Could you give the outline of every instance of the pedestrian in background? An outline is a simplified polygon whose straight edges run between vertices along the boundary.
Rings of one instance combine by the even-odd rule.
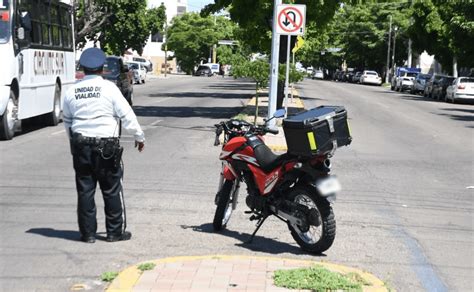
[[[77,212],[79,229],[82,241],[89,243],[95,242],[97,228],[96,207],[94,197],[98,181],[104,199],[107,237],[107,241],[111,242],[131,239],[131,233],[126,231],[125,208],[123,204],[122,181],[123,172],[121,160],[123,149],[120,144],[121,125],[128,131],[134,134],[136,146],[140,152],[144,150],[144,134],[132,109],[115,84],[102,78],[101,75],[106,59],[104,52],[97,48],[88,48],[82,54],[79,61],[85,73],[84,79],[76,83],[65,95],[63,109],[64,124],[69,135],[74,168],[78,201]]]

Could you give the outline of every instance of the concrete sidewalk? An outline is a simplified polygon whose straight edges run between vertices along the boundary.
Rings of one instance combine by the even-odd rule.
[[[384,283],[371,274],[353,268],[322,262],[269,257],[243,256],[233,256],[215,255],[211,256],[177,257],[161,259],[147,262],[157,265],[153,269],[141,272],[138,268],[139,265],[130,267],[123,271],[111,284],[106,290],[107,292],[130,291],[142,292],[163,291],[193,291],[197,292],[214,291],[257,291],[266,292],[289,291],[310,291],[308,290],[292,290],[275,286],[273,282],[274,270],[292,269],[317,265],[321,266],[331,271],[343,274],[356,274],[367,284],[363,286],[363,291],[389,291],[385,288]]]

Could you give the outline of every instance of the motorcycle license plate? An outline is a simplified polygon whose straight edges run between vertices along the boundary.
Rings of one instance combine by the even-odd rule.
[[[316,187],[322,196],[328,196],[334,194],[338,192],[342,189],[341,185],[338,180],[337,177],[333,176],[329,176],[329,177],[321,179],[316,182]]]

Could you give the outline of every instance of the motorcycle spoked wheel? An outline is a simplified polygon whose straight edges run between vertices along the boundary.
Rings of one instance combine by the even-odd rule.
[[[301,248],[306,251],[315,254],[319,254],[330,248],[335,238],[336,228],[336,224],[334,214],[332,208],[327,200],[320,197],[313,191],[303,187],[298,187],[290,192],[289,199],[294,202],[305,206],[309,208],[311,213],[307,216],[309,223],[305,226],[293,225],[289,223],[288,224],[292,236]]]
[[[235,191],[236,183],[237,185],[237,180],[232,181],[228,180],[225,180],[220,191],[218,198],[217,206],[214,217],[213,221],[213,225],[214,231],[219,231],[225,228],[231,216],[233,210],[232,207],[233,191]]]

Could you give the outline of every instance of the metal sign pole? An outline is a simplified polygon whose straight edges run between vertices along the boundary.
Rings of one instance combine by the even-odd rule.
[[[285,91],[285,117],[287,116],[288,110],[288,104],[289,88],[289,84],[290,58],[290,49],[291,39],[291,35],[288,35],[287,42],[287,49],[286,64]]]
[[[294,86],[294,82],[292,82],[291,85],[291,101],[293,104],[293,98]],[[296,68],[295,65],[295,52],[292,52],[292,66]]]
[[[274,0],[273,20],[272,29],[272,42],[271,57],[270,80],[270,88],[268,104],[268,109],[267,120],[269,120],[267,126],[271,127],[275,126],[276,119],[271,119],[276,110],[277,100],[278,71],[279,52],[280,40],[280,35],[276,33],[277,27],[278,18],[277,11],[278,7],[282,2],[282,0]]]

